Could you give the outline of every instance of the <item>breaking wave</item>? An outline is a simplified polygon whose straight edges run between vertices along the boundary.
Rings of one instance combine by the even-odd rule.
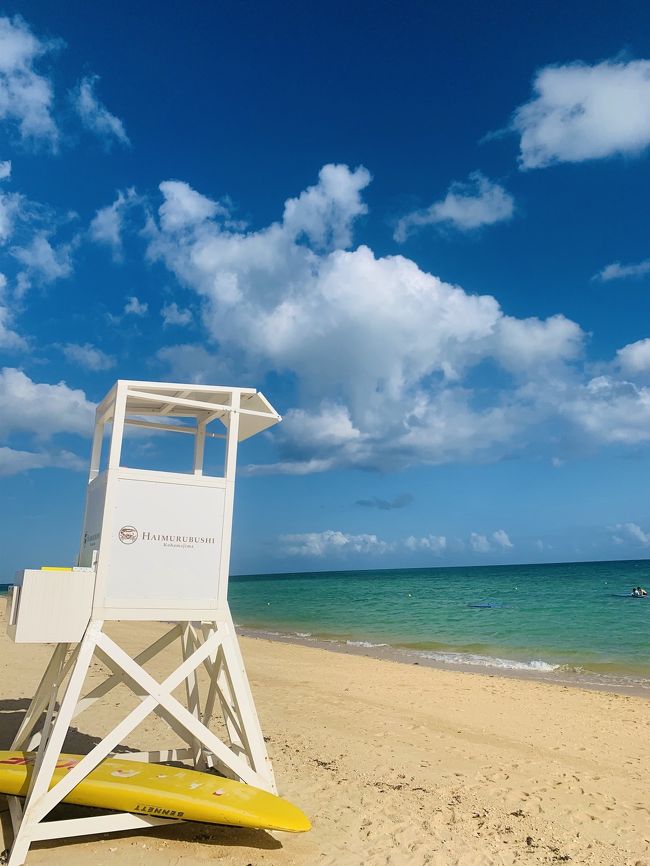
[[[519,661],[470,653],[448,652],[420,652],[410,654],[445,664],[458,665],[464,665],[526,671],[547,672],[559,670],[561,666],[557,664],[551,664],[541,660],[535,659],[528,661]]]
[[[369,641],[361,640],[353,641],[355,640],[347,640],[346,645],[350,646],[368,648],[372,648],[385,647],[390,645],[386,643],[374,643]]]

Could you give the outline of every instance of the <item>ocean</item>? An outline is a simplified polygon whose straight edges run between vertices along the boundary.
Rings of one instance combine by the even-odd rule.
[[[639,584],[650,591],[650,560],[508,566],[349,571],[240,576],[230,579],[230,603],[237,626],[276,637],[389,657],[413,663],[535,676],[545,679],[627,688],[650,693],[650,599],[635,599],[628,594]]]
[[[650,695],[650,597],[638,600],[630,596],[631,587],[642,585],[650,592],[650,560],[482,567],[375,570],[236,576],[231,578],[229,598],[234,619],[240,629],[281,639],[392,658],[407,662],[625,689]],[[0,596],[7,588],[0,584]]]

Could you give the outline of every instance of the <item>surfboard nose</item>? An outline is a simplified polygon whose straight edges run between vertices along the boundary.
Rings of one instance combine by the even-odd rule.
[[[287,801],[283,801],[285,805],[284,813],[282,817],[282,822],[283,826],[274,827],[273,829],[289,832],[298,833],[310,831],[312,825],[310,819],[297,807]]]

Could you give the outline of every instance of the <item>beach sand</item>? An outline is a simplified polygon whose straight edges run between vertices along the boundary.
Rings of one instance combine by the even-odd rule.
[[[650,701],[646,698],[553,685],[541,682],[434,669],[255,638],[242,638],[242,648],[281,793],[304,809],[313,821],[313,831],[297,836],[187,823],[144,832],[44,843],[32,847],[27,864],[174,866],[218,862],[232,866],[356,866],[362,864],[401,866],[477,866],[566,862],[607,866],[650,866]],[[0,748],[7,748],[50,654],[47,646],[13,645],[4,635],[4,623],[0,623]],[[66,746],[67,752],[85,751],[134,704],[127,690],[117,691],[82,715]],[[162,631],[163,626],[117,623],[107,630],[132,654]],[[177,745],[163,722],[151,717],[125,743],[135,748]],[[161,678],[177,660],[163,654],[149,669]],[[0,794],[4,840],[11,838],[5,800]],[[99,663],[92,670],[93,684],[104,677]],[[79,808],[62,806],[59,815],[79,814]]]

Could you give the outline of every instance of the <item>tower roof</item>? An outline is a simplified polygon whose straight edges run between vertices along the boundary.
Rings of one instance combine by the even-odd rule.
[[[152,416],[162,418],[196,418],[197,423],[209,423],[217,419],[228,428],[234,394],[240,394],[240,415],[238,441],[242,441],[281,421],[281,417],[271,405],[262,393],[253,388],[236,388],[224,386],[195,384],[163,383],[129,380],[119,380],[127,387],[126,406],[126,417],[141,416]],[[108,420],[113,413],[117,390],[117,382],[97,408],[97,417]]]

